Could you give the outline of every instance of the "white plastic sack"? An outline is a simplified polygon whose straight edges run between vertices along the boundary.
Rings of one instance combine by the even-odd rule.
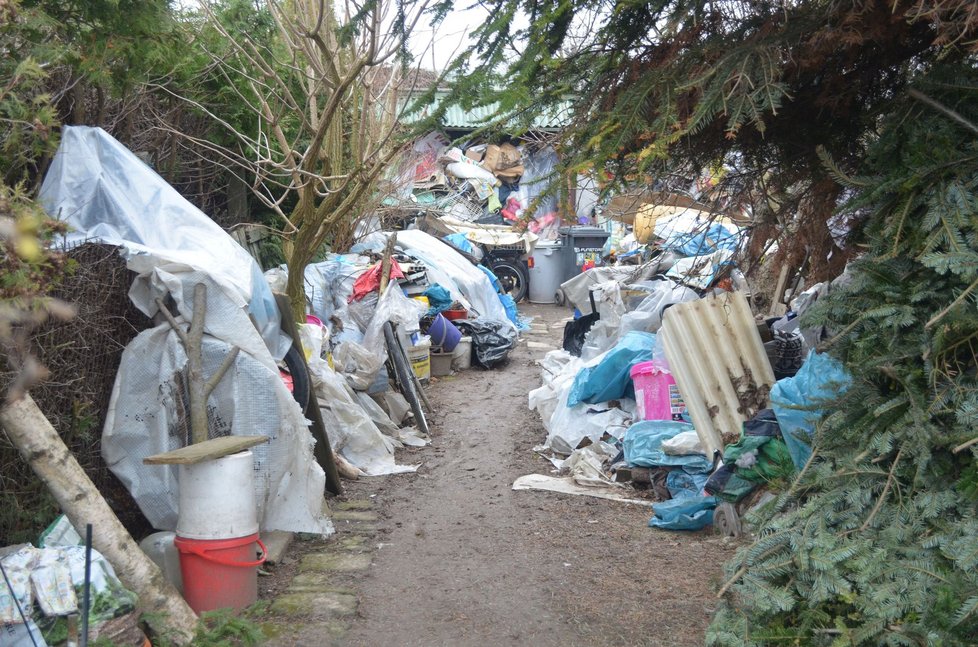
[[[698,434],[694,431],[684,431],[666,440],[661,443],[661,448],[665,454],[680,456],[699,454],[705,455],[706,451],[699,438]]]

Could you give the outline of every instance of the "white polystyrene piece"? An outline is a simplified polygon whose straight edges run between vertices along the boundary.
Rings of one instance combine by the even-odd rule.
[[[675,305],[666,311],[660,333],[669,364],[698,434],[709,454],[724,447],[724,437],[733,438],[738,436],[743,422],[747,420],[766,404],[767,395],[775,379],[744,293],[733,292]]]

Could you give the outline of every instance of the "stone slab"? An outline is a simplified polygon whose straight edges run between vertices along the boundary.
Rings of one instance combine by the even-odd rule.
[[[374,503],[372,501],[365,499],[355,499],[353,500],[334,502],[332,508],[338,511],[366,511],[370,510],[374,507]]]
[[[324,619],[338,618],[352,615],[356,613],[358,601],[356,596],[348,593],[326,592],[304,592],[302,593],[289,593],[279,596],[271,605],[269,610],[272,614],[285,616]]]
[[[313,553],[303,557],[299,566],[299,573],[314,572],[353,572],[368,569],[371,563],[371,557],[367,554],[343,553]]]
[[[266,548],[267,553],[266,562],[274,564],[280,562],[291,544],[294,537],[294,533],[286,531],[267,531],[262,533],[260,537]]]

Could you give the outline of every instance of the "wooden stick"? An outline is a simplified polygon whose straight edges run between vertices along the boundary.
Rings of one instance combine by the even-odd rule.
[[[397,239],[397,232],[395,231],[388,237],[383,254],[381,265],[381,272],[379,288],[379,294],[383,296],[389,282],[391,265],[391,259]]]

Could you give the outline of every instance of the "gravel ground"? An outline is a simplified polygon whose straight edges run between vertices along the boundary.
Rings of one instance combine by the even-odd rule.
[[[520,311],[534,318],[535,334],[525,335],[506,367],[488,372],[477,368],[437,380],[428,390],[438,414],[432,417],[433,441],[431,447],[399,451],[398,462],[421,465],[416,474],[364,479],[347,484],[346,498],[372,500],[379,515],[372,566],[355,584],[359,600],[357,615],[342,641],[346,645],[451,646],[482,645],[662,645],[702,645],[704,630],[715,608],[722,563],[732,555],[735,546],[708,533],[673,533],[647,528],[650,511],[641,506],[550,493],[510,490],[514,480],[523,474],[548,473],[551,465],[531,450],[547,436],[538,416],[527,409],[527,392],[541,383],[536,362],[547,350],[529,347],[529,343],[560,346],[560,324],[567,310],[529,304]],[[266,580],[265,594],[274,593],[276,578]]]

